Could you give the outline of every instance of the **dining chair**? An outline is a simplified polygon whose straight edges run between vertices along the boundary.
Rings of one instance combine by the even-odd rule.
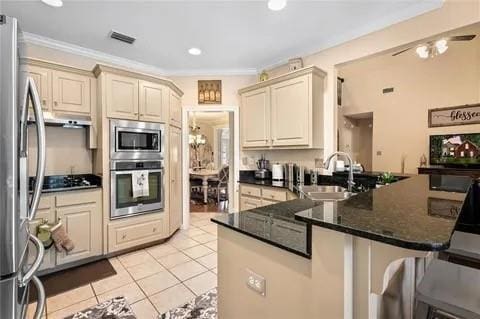
[[[212,192],[215,197],[217,203],[221,203],[219,202],[224,201],[226,202],[226,207],[228,207],[229,196],[228,192],[229,176],[229,166],[224,166],[219,172],[218,179],[213,179],[209,180],[209,190],[210,190],[214,191]]]

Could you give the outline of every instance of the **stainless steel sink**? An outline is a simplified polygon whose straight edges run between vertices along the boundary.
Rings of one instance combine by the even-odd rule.
[[[307,186],[303,185],[304,186],[298,186],[298,189],[303,197],[315,201],[338,201],[345,200],[349,198],[355,194],[340,186],[334,185],[311,185]]]

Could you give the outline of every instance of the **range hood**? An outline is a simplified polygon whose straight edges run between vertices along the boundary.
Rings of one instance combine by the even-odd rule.
[[[43,111],[45,126],[54,126],[68,128],[81,128],[88,127],[92,125],[91,117],[89,116],[76,115],[48,112]],[[35,123],[35,119],[33,111],[29,111],[28,118],[28,123]]]

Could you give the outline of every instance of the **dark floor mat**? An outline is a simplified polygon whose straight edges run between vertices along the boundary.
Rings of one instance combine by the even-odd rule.
[[[97,261],[69,269],[46,275],[39,277],[45,289],[46,296],[48,297],[56,295],[88,284],[111,276],[115,275],[116,271],[107,259],[104,259]],[[35,289],[30,289],[30,302],[35,301],[36,299],[36,294]]]

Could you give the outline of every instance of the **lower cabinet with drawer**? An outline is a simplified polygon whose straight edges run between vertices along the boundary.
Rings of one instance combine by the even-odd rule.
[[[69,237],[73,241],[75,248],[69,252],[61,252],[57,253],[57,264],[59,265],[68,263],[90,257],[96,256],[102,254],[102,225],[101,202],[101,191],[83,191],[76,193],[71,192],[56,196],[56,210],[57,220],[62,222]]]
[[[132,221],[128,219],[114,223],[108,225],[108,253],[118,251],[165,238],[168,231],[168,222],[164,219],[164,212],[159,214],[160,216],[152,220],[150,218],[143,221],[139,221],[132,224]]]
[[[297,198],[295,194],[291,192],[286,189],[269,187],[265,186],[259,186],[248,184],[244,184],[240,183],[240,211],[247,210],[270,205],[278,203],[284,201],[291,200]]]
[[[102,243],[102,198],[100,189],[94,189],[92,190],[84,190],[54,193],[48,193],[42,194],[35,219],[30,224],[30,230],[33,235],[37,233],[38,226],[44,223],[55,224],[61,221],[69,237],[73,241],[75,248],[69,252],[58,252],[54,245],[45,250],[45,255],[40,270],[47,270],[62,265],[103,254]]]

